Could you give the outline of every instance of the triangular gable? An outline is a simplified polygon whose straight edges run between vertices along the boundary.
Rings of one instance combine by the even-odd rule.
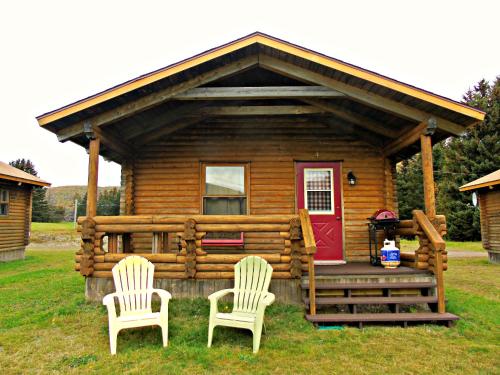
[[[145,86],[209,61],[257,43],[310,61],[366,81],[381,86],[446,109],[479,121],[484,120],[484,112],[475,109],[466,105],[401,82],[322,54],[273,37],[262,33],[257,32],[242,38],[207,51],[177,63],[141,76],[92,96],[56,110],[37,117],[39,124],[43,126],[63,118]]]

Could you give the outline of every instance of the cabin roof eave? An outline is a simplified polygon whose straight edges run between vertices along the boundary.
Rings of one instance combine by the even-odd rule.
[[[181,72],[224,55],[257,43],[304,59],[387,88],[449,110],[471,118],[469,126],[484,119],[486,113],[450,99],[362,68],[308,49],[259,32],[257,32],[168,66],[143,75],[68,105],[41,115],[36,118],[40,126],[44,126],[70,115],[86,109]]]

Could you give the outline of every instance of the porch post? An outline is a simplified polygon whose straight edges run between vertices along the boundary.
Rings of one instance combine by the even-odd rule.
[[[99,152],[100,142],[99,138],[91,138],[89,145],[89,160],[88,179],[87,198],[86,217],[92,217],[96,216],[97,205],[98,183],[98,172]]]
[[[428,126],[424,133],[420,135],[422,165],[423,178],[424,196],[425,211],[428,217],[432,220],[434,219],[436,215],[434,182],[433,167],[432,144],[431,137],[435,130],[436,126],[436,120],[432,118],[428,120]]]

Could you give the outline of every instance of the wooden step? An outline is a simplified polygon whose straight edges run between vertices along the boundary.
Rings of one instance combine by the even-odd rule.
[[[434,282],[405,282],[383,283],[318,283],[318,280],[316,280],[316,290],[333,290],[362,289],[414,289],[433,288],[436,286]],[[309,284],[302,283],[301,286],[302,289],[309,289]]]
[[[428,303],[437,303],[437,296],[406,296],[402,297],[398,296],[384,297],[322,297],[316,296],[316,305],[347,305],[364,304],[370,305],[393,304],[399,304],[406,305]],[[309,305],[309,298],[304,298],[305,305]]]
[[[422,312],[424,313],[374,313],[352,314],[345,313],[339,314],[326,314],[306,315],[307,320],[314,323],[395,323],[400,322],[404,323],[411,322],[444,322],[449,324],[453,321],[459,320],[459,317],[453,314],[447,313],[439,314],[441,313]]]

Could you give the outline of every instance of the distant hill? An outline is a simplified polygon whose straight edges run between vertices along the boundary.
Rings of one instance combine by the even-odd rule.
[[[75,199],[82,200],[87,190],[87,186],[60,186],[58,187],[51,187],[47,189],[47,198],[49,205],[63,207],[65,211],[65,218],[70,218],[73,216],[74,204]],[[99,194],[105,191],[115,188],[119,189],[119,186],[110,186],[106,187],[99,187],[98,190]]]

